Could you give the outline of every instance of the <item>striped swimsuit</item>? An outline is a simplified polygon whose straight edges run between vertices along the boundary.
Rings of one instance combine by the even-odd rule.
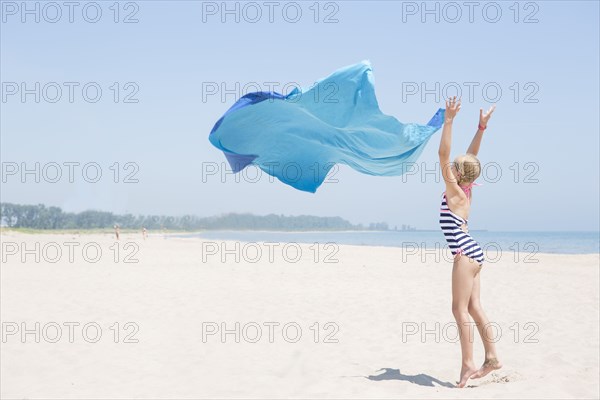
[[[444,192],[440,213],[440,225],[452,254],[456,257],[461,254],[463,254],[473,259],[479,263],[479,265],[483,265],[484,259],[483,251],[480,246],[468,233],[463,231],[461,227],[464,223],[466,226],[468,222],[451,211],[447,204],[445,192]]]

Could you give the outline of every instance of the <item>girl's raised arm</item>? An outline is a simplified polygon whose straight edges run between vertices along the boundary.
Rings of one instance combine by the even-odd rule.
[[[480,112],[479,124],[478,129],[466,153],[474,154],[473,155],[477,156],[480,146],[484,130],[487,128],[487,124],[491,116],[494,111],[496,106],[494,104],[488,111],[484,113],[482,108]]]
[[[446,100],[445,120],[443,127],[440,145],[438,153],[439,154],[440,166],[444,180],[448,183],[457,183],[450,167],[450,156],[452,137],[452,123],[454,118],[460,109],[461,103],[460,98],[457,102],[455,95],[454,97]]]

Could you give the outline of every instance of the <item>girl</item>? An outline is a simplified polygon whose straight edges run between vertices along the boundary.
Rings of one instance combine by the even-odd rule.
[[[463,388],[470,378],[480,378],[502,366],[497,357],[495,346],[485,331],[489,323],[480,303],[480,274],[484,261],[483,253],[478,243],[469,235],[467,223],[471,200],[471,189],[481,172],[481,167],[477,156],[484,130],[496,106],[492,106],[485,114],[480,108],[479,127],[465,155],[458,156],[454,162],[450,163],[452,124],[454,118],[460,109],[460,98],[457,102],[456,96],[446,101],[445,119],[439,151],[440,165],[446,188],[442,202],[440,217],[440,225],[454,257],[452,276],[452,311],[458,327],[462,354],[462,363],[458,387]],[[474,319],[485,349],[485,360],[481,368],[477,369],[473,361],[473,348],[469,315]]]

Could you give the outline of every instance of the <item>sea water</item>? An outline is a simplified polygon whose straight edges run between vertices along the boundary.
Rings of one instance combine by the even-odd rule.
[[[441,231],[356,231],[304,232],[250,231],[208,231],[197,233],[175,235],[179,237],[200,237],[205,239],[250,242],[284,242],[307,243],[329,243],[355,245],[434,249],[448,246]],[[600,253],[600,232],[589,231],[579,232],[570,231],[562,232],[500,232],[471,230],[470,234],[480,245],[484,251],[493,251],[531,253],[586,254]]]

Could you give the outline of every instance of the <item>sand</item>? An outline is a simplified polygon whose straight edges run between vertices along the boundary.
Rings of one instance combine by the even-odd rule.
[[[525,263],[525,254],[506,253],[482,270],[482,304],[493,324],[499,355],[505,367],[479,380],[471,380],[465,389],[453,388],[460,369],[460,349],[451,311],[450,290],[451,263],[438,252],[411,253],[398,248],[351,246],[342,245],[326,248],[300,244],[300,259],[295,261],[298,245],[273,245],[273,259],[264,244],[225,243],[152,235],[145,241],[137,234],[123,234],[117,247],[111,235],[27,234],[3,231],[0,306],[2,325],[0,392],[1,398],[58,398],[62,399],[135,398],[504,398],[599,398],[599,255],[569,255],[535,254]],[[480,337],[474,336],[475,363],[484,361]],[[103,253],[94,261],[96,249]],[[225,262],[220,257],[229,249]]]

